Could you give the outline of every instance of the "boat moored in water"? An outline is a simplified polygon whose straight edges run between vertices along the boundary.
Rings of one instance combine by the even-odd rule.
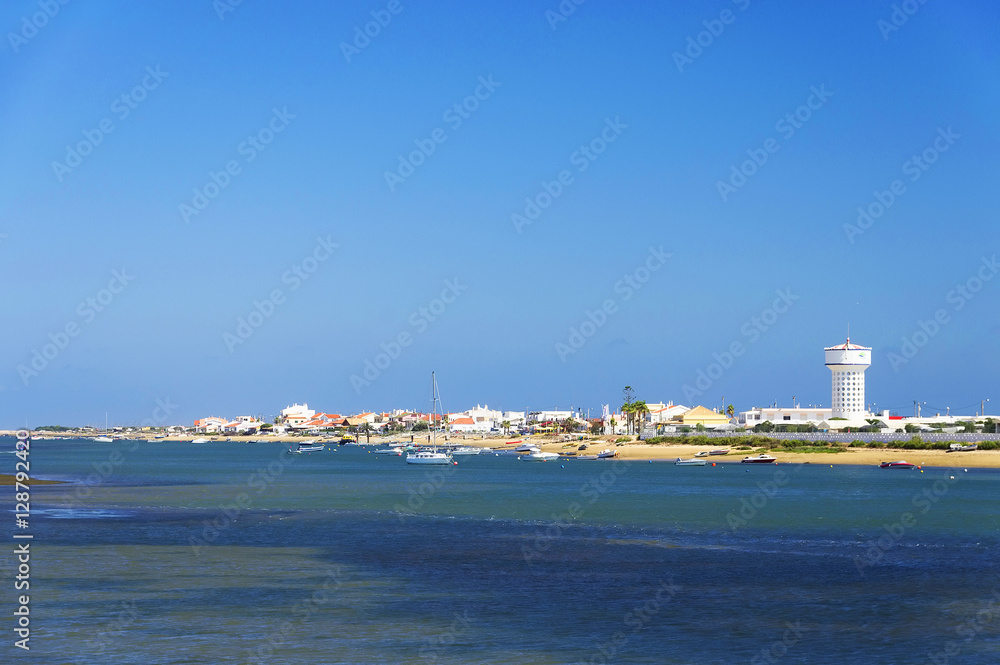
[[[706,460],[699,458],[683,459],[679,457],[675,460],[675,465],[688,466],[706,466]]]
[[[747,464],[754,463],[765,463],[763,464],[777,463],[776,458],[766,453],[762,453],[755,457],[748,456],[742,459],[741,463]]]
[[[903,460],[891,462],[883,462],[879,464],[880,468],[888,468],[911,469],[916,468],[917,465],[907,462]]]
[[[558,459],[560,456],[556,453],[550,452],[533,452],[526,455],[519,456],[519,460],[526,461],[550,461]]]

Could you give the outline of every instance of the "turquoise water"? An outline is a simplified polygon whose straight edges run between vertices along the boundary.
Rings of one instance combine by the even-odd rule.
[[[44,663],[850,663],[1000,663],[1000,536],[1000,472],[972,469],[883,470],[870,467],[804,465],[687,467],[620,461],[524,463],[514,457],[464,456],[456,467],[417,467],[355,446],[289,457],[281,444],[111,444],[35,441],[31,449],[32,476],[71,481],[69,485],[32,487],[32,650],[21,662]]]

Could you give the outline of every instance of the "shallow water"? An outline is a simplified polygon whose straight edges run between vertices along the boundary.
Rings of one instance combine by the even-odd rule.
[[[32,663],[718,663],[779,661],[783,663],[930,663],[1000,663],[1000,574],[1000,471],[972,469],[909,471],[817,465],[675,467],[670,463],[582,461],[524,463],[514,457],[464,456],[457,466],[429,469],[353,446],[289,457],[281,444],[111,444],[41,441],[31,444],[32,475],[71,481],[70,485],[32,487]]]

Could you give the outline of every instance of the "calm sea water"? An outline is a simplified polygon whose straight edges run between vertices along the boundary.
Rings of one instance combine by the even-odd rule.
[[[495,455],[458,458],[457,467],[419,467],[354,446],[289,457],[281,444],[96,443],[88,441],[35,441],[30,454],[32,476],[70,481],[71,485],[32,488],[31,653],[4,646],[4,663],[536,663],[939,663],[1000,664],[1000,472],[974,469],[883,470],[869,467],[808,465],[675,467],[672,463],[567,462],[529,463]],[[0,455],[0,472],[13,473],[14,455]],[[4,527],[11,543],[13,516]]]

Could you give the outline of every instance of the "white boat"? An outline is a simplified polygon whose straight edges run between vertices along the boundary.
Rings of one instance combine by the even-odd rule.
[[[701,451],[695,454],[696,459],[697,458],[705,457],[709,455],[709,451]]]
[[[405,459],[407,464],[440,465],[450,465],[454,463],[450,454],[437,451],[436,444],[436,431],[438,394],[436,380],[434,372],[432,372],[432,415],[431,420],[432,450],[424,450],[408,453]]]
[[[713,456],[718,455],[726,455],[729,453],[729,449],[715,449],[717,450],[713,450],[709,451],[709,455]]]
[[[763,463],[768,464],[773,463],[777,463],[776,458],[766,453],[762,453],[755,457],[748,456],[742,459],[741,463],[747,464],[752,463]]]
[[[300,442],[296,449],[291,449],[287,452],[298,454],[308,452],[324,451],[324,445],[318,444],[313,440]]]
[[[534,452],[527,455],[523,455],[519,457],[519,460],[526,461],[550,461],[558,459],[560,457],[557,453],[549,452]]]
[[[450,453],[453,455],[480,455],[483,449],[478,447],[470,446],[460,446],[451,450]]]
[[[98,436],[100,437],[95,437],[94,436],[93,441],[97,442],[106,443],[112,443],[113,439],[109,437],[103,436]]]
[[[611,458],[618,456],[618,452],[610,449],[604,449],[597,454],[598,459]]]
[[[191,443],[209,443],[208,439],[204,438],[196,438],[191,441]]]
[[[530,453],[539,451],[539,447],[534,444],[529,443],[527,444],[523,444],[514,448],[515,452],[526,452]]]
[[[402,448],[396,447],[390,447],[392,448],[381,449],[377,449],[371,452],[375,454],[383,455],[402,456],[403,452]]]
[[[690,466],[706,466],[706,460],[697,458],[685,459],[678,457],[675,462],[675,465]]]
[[[419,452],[409,453],[404,460],[409,464],[421,464],[444,465],[450,465],[453,461],[450,455],[441,452],[424,450]]]

